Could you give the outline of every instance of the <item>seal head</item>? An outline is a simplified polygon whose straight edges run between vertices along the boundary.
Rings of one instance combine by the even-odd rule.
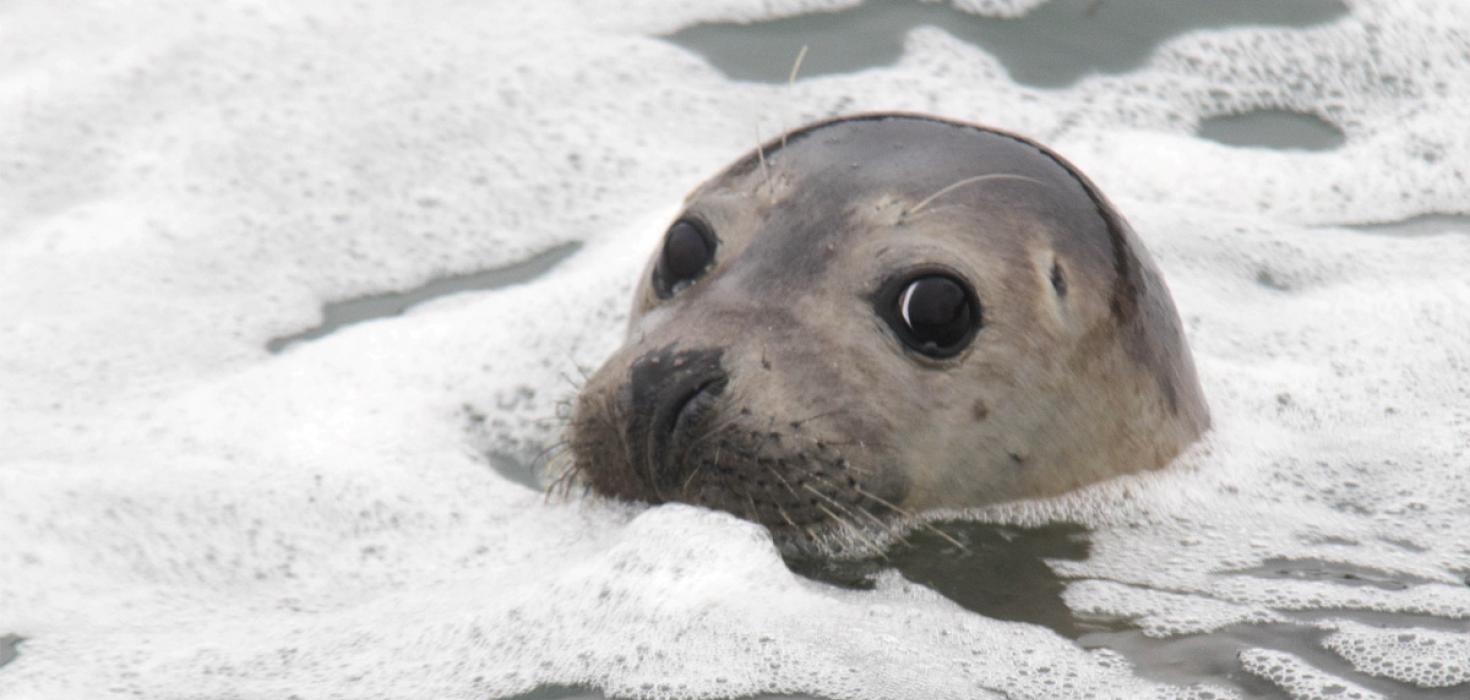
[[[834,119],[798,129],[749,154],[691,193],[639,282],[625,344],[581,388],[568,431],[572,477],[605,496],[656,503],[678,501],[724,510],[766,525],[780,536],[886,522],[894,515],[1049,495],[1115,475],[1164,466],[1208,427],[1208,413],[1167,287],[1129,226],[1091,182],[1058,155],[1024,138],[980,126],[909,114],[871,114]]]

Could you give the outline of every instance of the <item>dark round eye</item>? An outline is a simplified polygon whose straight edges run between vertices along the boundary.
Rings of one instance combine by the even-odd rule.
[[[979,303],[971,289],[957,278],[944,274],[923,274],[893,287],[894,294],[885,295],[890,299],[891,309],[885,316],[900,338],[912,349],[928,356],[941,358],[953,356],[965,347],[979,328],[981,320]]]
[[[673,224],[667,233],[655,270],[655,288],[661,297],[667,298],[700,276],[710,265],[713,260],[715,245],[713,238],[702,225],[688,219],[681,219]]]

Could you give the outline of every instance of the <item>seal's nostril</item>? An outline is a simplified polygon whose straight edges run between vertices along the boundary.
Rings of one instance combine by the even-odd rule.
[[[628,425],[630,459],[656,492],[676,485],[684,468],[683,461],[701,426],[706,424],[730,378],[721,365],[722,349],[675,350],[672,345],[639,357],[631,367],[628,396],[630,412]]]
[[[665,431],[671,434],[678,433],[695,423],[708,409],[714,398],[720,394],[728,382],[728,377],[723,374],[707,379],[683,396],[678,398],[672,405],[667,423],[664,427]]]
[[[653,415],[647,442],[653,475],[662,486],[671,486],[684,481],[691,468],[687,462],[691,448],[705,435],[702,428],[710,424],[720,395],[730,380],[723,371],[713,368],[702,374],[691,374],[679,377],[661,391]]]

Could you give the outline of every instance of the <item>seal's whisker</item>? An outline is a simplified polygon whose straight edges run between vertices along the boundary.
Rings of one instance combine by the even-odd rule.
[[[645,475],[648,483],[653,490],[656,502],[662,502],[666,500],[658,483],[657,474],[657,466],[654,458],[650,452],[650,457],[644,460]]]
[[[856,535],[869,544],[877,555],[886,560],[887,556],[883,549],[865,535],[860,527],[853,523],[846,521],[840,521],[845,525]],[[838,501],[804,483],[803,488],[850,516],[854,515],[848,508]],[[819,509],[827,510],[818,504]]]
[[[898,526],[891,522],[886,522],[879,518],[866,508],[855,503],[854,506],[859,512],[872,520],[881,527],[886,536],[895,540],[906,547],[912,545],[906,535],[906,529]]]
[[[547,458],[545,462],[540,464],[533,464],[531,472],[532,477],[542,483],[542,491],[549,497],[555,489],[563,488],[565,482],[573,479],[577,471],[574,465],[575,457],[568,452],[561,452]]]
[[[796,524],[784,508],[777,506],[778,513],[787,524],[794,530],[798,532],[804,532],[804,529]]]
[[[585,384],[585,379],[580,383],[574,379],[564,371],[558,372],[559,378],[566,382],[571,387],[574,392],[580,392]]]
[[[739,417],[733,416],[707,429],[691,442],[690,450],[707,440],[721,435],[736,427],[740,422]]]
[[[859,504],[853,504],[853,507],[857,509],[858,512],[866,516],[876,524],[886,530],[892,529],[892,524],[884,521],[866,508]]]
[[[805,424],[810,421],[845,413],[850,413],[852,409],[846,408],[839,408],[817,413],[807,417],[791,421],[793,426],[800,426]]]
[[[582,377],[584,381],[584,383],[591,380],[593,371],[579,363],[573,362],[572,365]]]
[[[750,516],[746,519],[756,522],[761,522],[758,513],[758,509],[753,498],[748,491],[742,493],[746,500],[749,506],[748,515]]]
[[[560,440],[543,449],[534,456],[531,462],[531,466],[533,469],[544,464],[549,464],[549,461],[562,454],[571,447],[571,443],[566,440]]]
[[[704,444],[708,440],[726,434],[738,425],[739,421],[737,418],[730,418],[719,424],[708,429],[694,439],[686,446],[680,458],[680,464],[687,462],[689,455],[696,449]]]
[[[800,499],[801,497],[790,484],[788,480],[772,467],[768,464],[764,466],[794,497]]]
[[[859,484],[852,487],[857,493],[878,503],[888,508],[901,516],[911,518],[916,517],[915,514],[893,503],[882,497],[872,493],[862,488]]]
[[[849,534],[855,536],[859,539],[875,554],[881,559],[885,561],[889,560],[886,549],[864,531],[862,528],[853,525],[848,528]]]
[[[807,54],[809,46],[804,44],[800,48],[794,61],[788,76],[787,91],[789,97],[795,86],[796,79],[803,61]],[[787,146],[787,134],[790,130],[782,128],[781,145],[783,149]]]
[[[699,462],[684,481],[679,491],[681,496],[687,494],[689,486],[704,467],[704,462]],[[718,467],[719,451],[717,447],[711,462],[715,467]]]
[[[561,469],[553,479],[543,488],[544,500],[549,501],[554,493],[559,490],[561,497],[566,497],[570,489],[571,481],[577,470],[575,464],[574,460],[569,460],[565,467]]]
[[[978,175],[963,179],[942,188],[922,200],[912,208],[901,213],[900,218],[918,213],[933,201],[946,194],[962,187],[978,183],[1000,180],[1021,180],[1044,186],[1042,182],[1030,177],[1005,173],[991,173],[993,174]]]
[[[683,482],[679,490],[679,494],[683,496],[687,494],[690,485],[703,468],[703,463],[696,465]]]
[[[756,134],[756,151],[758,158],[759,164],[763,174],[764,182],[768,195],[774,191],[770,172],[765,155],[760,133],[759,125],[757,124],[755,130]]]
[[[795,59],[788,76],[788,87],[793,86],[795,82],[803,61],[807,54],[809,46],[804,44],[801,47]],[[785,145],[783,140],[783,146]]]
[[[819,502],[814,504],[815,507],[828,517],[829,522],[834,523],[839,526],[843,526],[847,525],[847,521],[842,516],[828,508]]]
[[[913,513],[904,509],[877,495],[867,491],[860,486],[852,486],[859,494],[871,499],[909,519],[944,539],[966,553],[970,552],[969,548],[957,539],[927,521],[920,518]]]
[[[625,429],[626,417],[623,406],[609,393],[603,393],[595,397],[599,410],[594,414],[596,425],[601,428],[593,434],[610,435],[616,440],[617,455],[621,457],[621,464],[626,465],[630,471],[637,469]],[[583,454],[609,454],[610,450],[598,449],[596,450],[577,450]],[[575,467],[580,471],[586,469],[586,465],[578,463]],[[601,443],[593,447],[605,447]],[[590,482],[586,482],[590,487]]]
[[[887,536],[895,538],[906,546],[909,542],[904,533],[904,528],[896,526],[893,522],[885,521],[860,504],[855,503],[850,506],[870,520]],[[843,487],[842,486],[822,477],[815,475],[811,475],[812,478],[839,489]],[[861,495],[868,495],[866,491],[855,485],[851,486]]]
[[[819,503],[815,506],[829,517],[838,527],[837,532],[844,533],[850,537],[860,540],[874,553],[883,560],[889,559],[881,546],[864,532],[861,528]]]
[[[803,436],[806,439],[814,444],[819,450],[823,447],[838,447],[857,446],[864,449],[871,447],[873,448],[887,450],[892,448],[892,444],[887,442],[881,442],[870,439],[865,439],[835,440],[828,438],[815,438]]]
[[[809,484],[802,484],[801,488],[845,511],[845,507],[828,495],[814,488]],[[812,478],[824,481],[826,484],[836,486],[831,482],[813,475]]]

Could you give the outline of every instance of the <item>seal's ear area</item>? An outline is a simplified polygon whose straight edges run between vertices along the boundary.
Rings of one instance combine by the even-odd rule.
[[[1146,368],[1152,373],[1169,412],[1184,419],[1195,437],[1210,426],[1209,410],[1199,385],[1191,354],[1185,342],[1181,323],[1168,288],[1155,264],[1127,221],[1094,183],[1073,164],[1045,146],[1020,136],[997,130],[991,131],[1030,145],[1053,161],[1079,184],[1103,221],[1111,250],[1112,283],[1109,298],[1109,310],[1120,329],[1123,348],[1138,366]],[[1061,300],[1066,290],[1066,269],[1054,264],[1051,284]]]
[[[1068,289],[1065,271],[1060,260],[1054,255],[1052,260],[1052,264],[1049,275],[1049,281],[1054,293],[1058,299],[1065,299]]]
[[[972,343],[983,324],[983,314],[980,301],[972,285],[956,272],[939,267],[923,267],[905,271],[889,279],[872,298],[876,311],[907,349],[928,360],[943,360],[956,357]]]
[[[653,271],[652,286],[659,299],[667,299],[691,284],[713,266],[719,242],[708,225],[696,218],[684,217],[673,223],[666,234]]]

